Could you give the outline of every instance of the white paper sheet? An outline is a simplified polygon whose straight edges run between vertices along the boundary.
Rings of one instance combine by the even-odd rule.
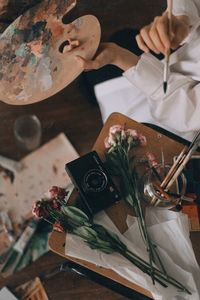
[[[128,280],[150,291],[156,300],[170,300],[174,299],[181,300],[199,300],[200,290],[199,286],[200,270],[195,258],[189,237],[188,224],[187,217],[181,213],[172,212],[167,210],[155,209],[147,209],[147,220],[149,227],[149,231],[153,240],[158,246],[158,250],[164,264],[169,274],[173,276],[191,291],[192,295],[180,292],[174,287],[169,285],[167,289],[157,283],[153,285],[150,277],[141,271],[120,255],[115,253],[111,255],[102,253],[96,250],[92,250],[79,238],[75,236],[67,234],[65,252],[67,255],[82,259],[103,267],[108,268],[113,270]],[[128,248],[137,254],[142,258],[148,261],[148,257],[142,240],[136,220],[129,217],[127,223],[131,225],[126,233],[123,236],[104,212],[102,212],[95,217],[95,222],[101,224],[119,235],[120,239],[126,244]]]
[[[24,167],[21,171],[15,174],[15,178],[13,183],[0,172],[0,191],[1,195],[0,200],[0,209],[11,212],[15,217],[18,224],[26,214],[31,211],[32,206],[35,201],[40,199],[44,194],[53,184],[62,187],[67,187],[71,182],[64,168],[66,163],[77,158],[78,154],[65,135],[62,133],[44,145],[21,160]]]
[[[17,298],[5,287],[1,289],[0,292],[0,300],[17,300]]]

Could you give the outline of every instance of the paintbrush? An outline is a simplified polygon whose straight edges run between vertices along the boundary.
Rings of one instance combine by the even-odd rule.
[[[190,147],[185,146],[181,152],[165,178],[162,183],[161,186],[161,187],[166,188],[168,187],[169,183],[172,179],[175,174],[178,170],[178,169],[187,163],[191,156],[198,147],[199,146],[200,138],[200,131],[198,131],[196,135],[194,137],[192,141],[189,146]]]
[[[189,147],[189,150],[178,167],[176,171],[169,182],[168,183],[166,187],[166,190],[168,190],[172,185],[181,173],[184,168],[190,159],[194,152],[195,152],[199,145],[200,140],[198,137],[192,147]]]
[[[169,73],[169,65],[170,49],[168,49],[165,54],[164,66],[163,83],[163,88],[165,94],[167,90],[167,89]],[[173,0],[168,0],[167,3],[168,3],[167,7],[168,15],[168,28],[169,36],[171,36],[172,32],[172,12]]]
[[[183,160],[188,149],[188,148],[189,147],[185,146],[174,163],[165,177],[160,186],[163,190],[164,190],[166,186],[169,182],[173,176],[176,171],[179,164],[181,160]],[[151,205],[155,205],[155,203],[159,203],[157,198],[154,196],[151,201]],[[163,168],[165,167],[163,164]],[[163,156],[162,159],[163,161]]]
[[[178,177],[181,173],[190,159],[191,157],[198,147],[200,142],[200,131],[197,132],[197,133],[190,144],[190,146],[189,147],[185,146],[181,152],[173,165],[165,178],[161,184],[160,187],[166,191],[170,190],[169,189],[177,179]],[[152,201],[152,205],[158,206],[156,205],[158,205],[160,201],[157,199],[153,198]]]
[[[172,166],[164,179],[161,184],[162,189],[163,188],[166,188],[167,185],[173,176],[177,169],[180,164],[183,160],[186,155],[188,149],[186,145],[181,152]]]

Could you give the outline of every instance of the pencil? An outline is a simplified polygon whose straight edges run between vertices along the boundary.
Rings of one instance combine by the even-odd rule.
[[[167,91],[168,80],[169,74],[169,65],[170,49],[168,49],[165,54],[164,68],[163,81],[163,88],[165,94]],[[168,28],[169,36],[171,36],[172,28],[172,14],[173,0],[168,0],[167,3],[168,3],[167,7],[168,15]]]

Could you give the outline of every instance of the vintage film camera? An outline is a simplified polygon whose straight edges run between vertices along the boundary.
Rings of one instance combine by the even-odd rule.
[[[110,206],[116,202],[120,199],[120,195],[115,186],[103,163],[99,157],[96,151],[93,151],[77,159],[66,164],[65,168],[73,183],[75,187],[79,193],[84,204],[91,215],[93,215],[98,212]]]

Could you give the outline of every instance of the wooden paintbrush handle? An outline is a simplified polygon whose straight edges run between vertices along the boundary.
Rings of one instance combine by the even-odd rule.
[[[161,187],[164,188],[167,186],[168,182],[169,182],[176,171],[181,161],[186,153],[187,149],[187,146],[185,146],[179,155],[174,163],[170,169],[168,173],[164,179],[161,184]]]

